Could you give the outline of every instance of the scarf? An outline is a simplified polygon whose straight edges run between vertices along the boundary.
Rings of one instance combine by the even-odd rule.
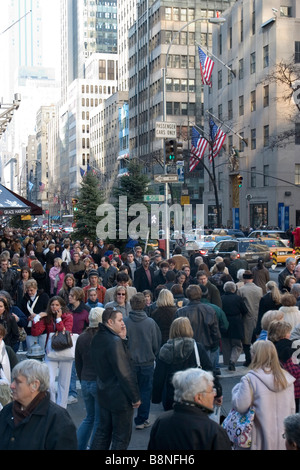
[[[25,408],[17,401],[14,401],[13,404],[12,412],[15,426],[16,426],[21,423],[24,419],[32,414],[35,409],[45,398],[47,394],[47,392],[39,392],[37,396],[31,401],[29,405]]]

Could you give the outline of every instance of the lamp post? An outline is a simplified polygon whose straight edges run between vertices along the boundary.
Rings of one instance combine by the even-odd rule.
[[[12,104],[6,104],[0,103],[0,137],[4,134],[8,125],[11,121],[14,114],[14,111],[18,109],[20,105],[21,99],[21,95],[17,93],[14,95],[14,99]]]
[[[167,68],[169,53],[174,41],[180,33],[190,25],[199,21],[204,21],[212,24],[216,24],[221,25],[225,23],[226,19],[221,17],[215,17],[213,18],[198,18],[190,21],[185,24],[176,32],[169,45],[167,51],[165,61],[165,66],[162,70],[163,74],[163,121],[166,122],[166,86]],[[167,259],[169,259],[170,253],[169,245],[170,233],[168,222],[167,200],[168,188],[168,184],[166,181],[165,186],[165,195],[166,219],[165,223],[166,235],[166,253]],[[163,142],[164,162],[164,174],[167,175],[166,152],[165,138]]]

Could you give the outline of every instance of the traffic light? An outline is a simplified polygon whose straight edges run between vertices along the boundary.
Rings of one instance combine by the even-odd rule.
[[[181,142],[176,142],[176,161],[180,160],[181,162],[183,159],[183,143]]]
[[[238,187],[241,188],[242,186],[243,177],[240,175],[238,175]]]
[[[74,211],[77,211],[78,210],[77,205],[78,203],[78,199],[76,198],[72,198],[72,206]]]
[[[176,161],[176,140],[166,140],[165,144],[166,152],[166,163],[175,163]]]

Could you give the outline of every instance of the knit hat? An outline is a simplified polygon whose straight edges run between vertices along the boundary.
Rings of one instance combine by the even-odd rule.
[[[98,307],[94,307],[96,308],[92,308],[89,313],[89,327],[95,328],[98,327],[99,323],[102,323],[102,316],[104,309],[105,308]]]
[[[243,279],[253,279],[253,275],[251,271],[247,270],[243,273]]]
[[[88,277],[92,276],[96,276],[99,277],[99,275],[97,271],[95,270],[91,270],[88,275]]]

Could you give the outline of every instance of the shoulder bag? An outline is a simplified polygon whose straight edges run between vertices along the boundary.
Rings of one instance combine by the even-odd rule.
[[[254,407],[251,405],[248,411],[244,414],[240,413],[234,409],[231,410],[223,422],[222,426],[226,431],[230,440],[235,447],[250,449],[252,441],[251,437],[253,424],[255,413]],[[252,389],[250,379],[247,377],[251,389]]]

